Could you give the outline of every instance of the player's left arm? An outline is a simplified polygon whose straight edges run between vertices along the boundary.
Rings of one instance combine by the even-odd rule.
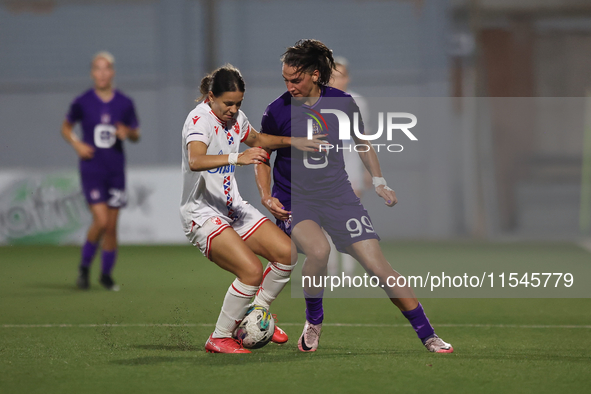
[[[251,125],[248,137],[242,142],[251,147],[260,147],[272,150],[293,146],[295,148],[300,150],[313,152],[319,149],[321,144],[325,143],[320,139],[327,135],[315,135],[312,140],[302,137],[294,137],[278,136],[257,132]]]
[[[124,140],[128,139],[133,142],[139,141],[140,137],[140,132],[139,127],[132,128],[120,122],[116,123],[116,135],[120,140]]]
[[[136,113],[135,108],[131,101],[124,113],[122,121],[116,123],[116,135],[120,140],[124,140],[128,139],[133,142],[138,142],[140,138],[140,132],[138,124],[139,124]]]
[[[371,175],[373,184],[375,188],[376,193],[385,200],[385,204],[390,207],[395,205],[398,201],[394,190],[388,187],[386,182],[382,174],[381,169],[377,155],[372,145],[366,140],[362,140],[354,134],[352,137],[356,145],[362,144],[370,147],[366,152],[360,151],[358,153],[365,167]]]

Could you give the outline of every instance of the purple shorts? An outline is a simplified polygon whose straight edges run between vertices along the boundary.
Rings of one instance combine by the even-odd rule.
[[[125,190],[125,172],[110,174],[94,172],[91,173],[81,172],[81,184],[84,195],[89,205],[100,203],[105,203],[112,208],[121,208],[125,206],[127,202],[127,196]]]
[[[350,188],[342,193],[335,193],[335,197],[328,199],[312,199],[308,196],[301,198],[296,198],[292,196],[291,207],[286,206],[286,210],[292,210],[292,217],[285,221],[277,220],[277,224],[287,235],[291,236],[291,231],[300,221],[311,220],[315,222],[329,234],[338,251],[346,254],[345,248],[359,241],[370,239],[381,240],[374,229],[369,215],[351,188]]]

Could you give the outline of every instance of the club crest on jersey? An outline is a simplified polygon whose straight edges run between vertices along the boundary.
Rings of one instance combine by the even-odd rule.
[[[238,135],[240,135],[240,128],[238,122],[235,122],[233,128],[234,132]]]
[[[101,123],[104,124],[110,124],[111,119],[110,114],[106,113],[101,115]]]
[[[234,142],[234,140],[230,132],[226,127],[224,130],[226,134],[227,140],[229,145],[232,145]]]
[[[222,223],[221,219],[218,217],[212,217],[211,220],[212,223],[216,225],[221,225]]]

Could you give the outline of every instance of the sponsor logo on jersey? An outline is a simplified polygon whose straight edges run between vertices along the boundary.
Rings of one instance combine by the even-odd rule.
[[[111,120],[110,114],[106,113],[102,115],[101,116],[101,123],[106,124],[110,124],[110,120]]]
[[[196,116],[192,118],[194,124],[195,126],[196,122],[200,119],[200,116]]]
[[[214,174],[217,173],[223,174],[234,173],[235,171],[235,165],[225,165],[227,166],[223,166],[216,168],[208,170],[208,173]]]

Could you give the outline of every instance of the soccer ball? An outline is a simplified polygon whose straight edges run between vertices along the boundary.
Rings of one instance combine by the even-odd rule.
[[[267,309],[259,305],[252,305],[248,310],[243,320],[236,329],[234,333],[234,338],[241,340],[244,347],[250,349],[256,349],[265,346],[272,338],[274,331],[275,324],[272,316]]]

